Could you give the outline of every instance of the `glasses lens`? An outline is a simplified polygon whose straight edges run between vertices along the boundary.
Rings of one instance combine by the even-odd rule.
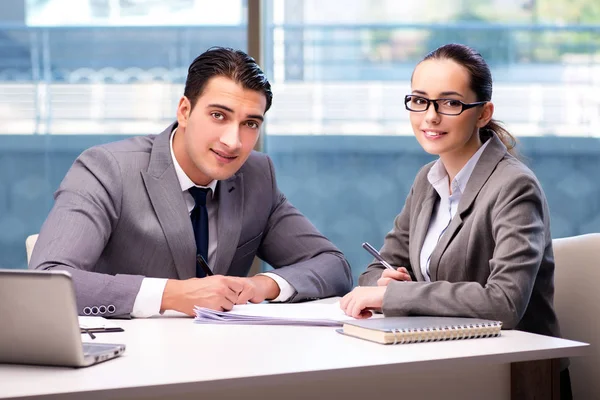
[[[423,111],[427,109],[428,104],[428,100],[422,97],[418,96],[408,95],[406,98],[405,102],[406,106],[409,110],[416,111]]]
[[[438,112],[449,115],[457,115],[461,113],[462,109],[462,104],[459,100],[451,99],[440,99],[437,101],[438,105]]]

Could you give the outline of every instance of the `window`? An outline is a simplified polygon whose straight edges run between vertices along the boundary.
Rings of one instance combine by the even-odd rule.
[[[130,135],[159,133],[175,120],[177,102],[182,94],[188,66],[195,57],[215,44],[246,49],[246,2],[242,0],[222,0],[218,2],[202,0],[159,1],[155,0],[83,0],[75,2],[62,0],[6,0],[0,7],[0,252],[0,268],[26,268],[25,237],[38,232],[53,204],[52,195],[76,157],[85,149],[97,144],[121,139]]]
[[[413,137],[403,102],[409,90],[412,70],[423,56],[440,45],[452,42],[464,43],[479,49],[490,65],[494,78],[495,114],[519,140],[519,149],[542,183],[550,204],[553,238],[600,231],[600,184],[596,176],[600,171],[600,98],[596,94],[600,88],[600,14],[586,24],[577,23],[575,18],[586,13],[570,9],[565,14],[556,2],[536,1],[424,1],[416,2],[345,0],[267,0],[265,42],[266,64],[274,85],[274,103],[268,119],[265,147],[275,162],[280,186],[291,202],[310,218],[348,257],[356,279],[372,258],[360,246],[366,241],[379,248],[396,215],[400,212],[417,171],[432,158],[423,151]]]

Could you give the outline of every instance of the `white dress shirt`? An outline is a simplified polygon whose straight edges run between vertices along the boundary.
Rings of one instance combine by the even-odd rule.
[[[477,163],[489,141],[488,139],[469,160],[452,181],[452,194],[450,194],[449,185],[449,176],[440,158],[436,163],[432,166],[427,176],[428,180],[437,192],[440,197],[433,209],[428,229],[420,255],[420,266],[423,277],[426,281],[430,281],[429,268],[430,258],[439,240],[449,225],[457,210],[461,198],[466,188],[469,179]]]
[[[195,205],[194,197],[189,193],[188,189],[194,186],[211,190],[211,195],[206,198],[206,205],[208,214],[209,224],[208,263],[210,268],[213,269],[214,265],[217,246],[218,226],[218,203],[214,197],[218,181],[214,180],[206,186],[195,185],[191,179],[187,176],[177,161],[173,151],[173,141],[177,128],[171,133],[170,144],[171,155],[174,166],[188,210],[190,215]],[[162,296],[168,279],[145,277],[142,281],[140,288],[135,300],[132,312],[132,316],[138,318],[142,318],[160,314],[160,308],[162,301]],[[258,274],[270,277],[279,285],[280,292],[279,296],[272,301],[277,302],[286,301],[294,294],[295,290],[286,280],[278,275],[271,273]]]

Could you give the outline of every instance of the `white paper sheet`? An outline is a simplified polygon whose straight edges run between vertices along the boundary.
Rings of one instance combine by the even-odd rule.
[[[114,328],[118,328],[118,326],[105,318],[98,316],[78,316],[80,328],[91,330],[102,329]]]
[[[342,326],[344,321],[355,319],[348,316],[340,309],[339,302],[331,304],[316,304],[308,302],[306,303],[267,303],[255,304],[235,305],[231,311],[217,311],[200,307],[195,307],[195,311],[196,315],[195,322],[202,324],[251,324],[274,325],[293,325],[316,326]]]

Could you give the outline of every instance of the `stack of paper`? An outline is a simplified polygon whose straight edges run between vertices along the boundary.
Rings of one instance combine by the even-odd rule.
[[[353,320],[355,319],[346,315],[340,308],[339,302],[332,304],[294,303],[267,303],[255,304],[235,305],[231,311],[222,312],[200,307],[195,307],[195,311],[196,315],[195,322],[202,324],[250,324],[273,325],[293,325],[316,326],[342,326],[344,321]]]

